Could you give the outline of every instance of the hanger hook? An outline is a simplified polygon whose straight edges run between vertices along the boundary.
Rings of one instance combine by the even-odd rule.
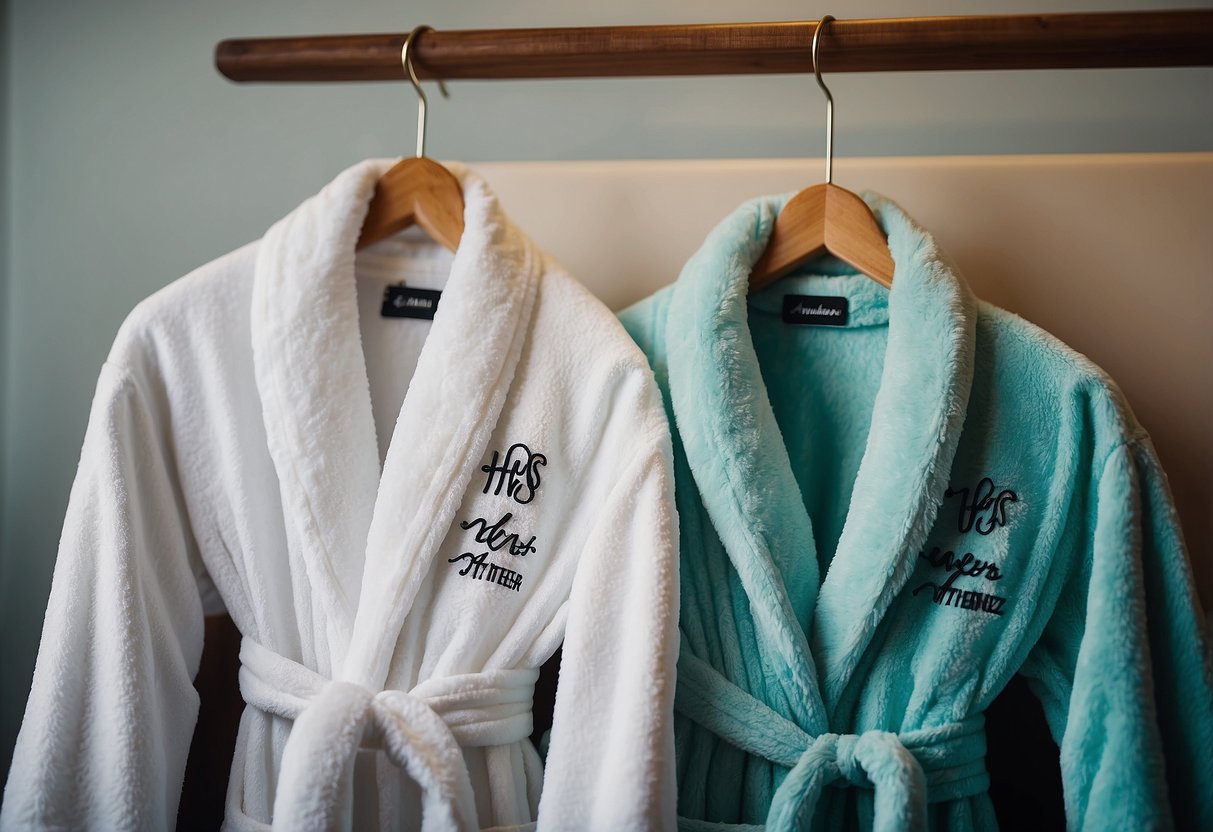
[[[834,103],[832,94],[824,82],[820,71],[818,58],[819,50],[819,38],[824,27],[836,19],[831,15],[823,15],[815,28],[812,43],[812,63],[816,81],[826,97],[827,103],[827,130],[825,159],[826,165],[826,184],[832,184],[832,175]]]
[[[418,117],[416,157],[424,157],[426,130],[427,98],[422,88],[418,77],[413,66],[410,50],[416,37],[424,31],[432,31],[432,27],[425,25],[419,25],[412,30],[407,37],[402,48],[401,59],[406,76],[411,83],[418,97]],[[438,87],[444,98],[449,98],[449,94],[442,81],[438,80]]]

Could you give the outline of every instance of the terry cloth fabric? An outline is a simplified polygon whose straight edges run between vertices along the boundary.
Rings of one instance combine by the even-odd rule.
[[[205,613],[227,610],[243,635],[241,688],[246,699],[229,786],[225,825],[232,830],[426,829],[629,829],[669,827],[674,817],[672,708],[677,637],[677,537],[667,422],[651,371],[614,316],[512,225],[481,178],[461,168],[466,230],[454,256],[430,242],[396,237],[355,254],[355,244],[376,183],[393,160],[373,160],[351,167],[253,243],[198,269],[141,304],[125,323],[102,370],[62,538],[34,682],[5,795],[0,827],[7,829],[171,829],[198,703],[191,681],[198,667]],[[535,670],[564,643],[546,773],[529,738]],[[399,281],[442,292],[433,321],[380,316],[385,288]]]

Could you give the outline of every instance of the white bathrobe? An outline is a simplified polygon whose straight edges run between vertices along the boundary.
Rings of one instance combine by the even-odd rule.
[[[102,370],[64,528],[35,676],[0,816],[2,828],[164,829],[173,827],[198,701],[192,681],[200,661],[204,615],[226,609],[242,633],[240,684],[246,702],[229,784],[226,824],[229,829],[460,829],[512,827],[615,830],[669,827],[673,822],[672,681],[677,650],[677,534],[668,433],[660,397],[646,362],[608,310],[512,225],[483,181],[459,168],[466,204],[464,237],[454,256],[418,235],[401,235],[355,255],[355,242],[377,179],[393,162],[379,159],[355,165],[252,243],[185,276],[138,306],[125,323]],[[563,642],[563,656],[546,769],[530,740],[532,694],[539,667]],[[381,317],[384,288],[400,281],[443,291],[434,321]]]

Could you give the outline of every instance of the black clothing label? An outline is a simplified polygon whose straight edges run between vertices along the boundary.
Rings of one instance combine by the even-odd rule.
[[[783,323],[800,325],[843,326],[847,324],[849,307],[847,298],[841,297],[798,295],[791,294],[783,296]]]
[[[442,291],[407,287],[402,285],[386,286],[381,311],[383,317],[433,320]]]

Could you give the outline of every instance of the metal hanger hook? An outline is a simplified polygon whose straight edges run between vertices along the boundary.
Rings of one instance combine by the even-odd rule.
[[[424,157],[426,130],[427,98],[422,88],[418,77],[413,66],[410,49],[416,37],[424,31],[433,31],[429,25],[419,25],[412,30],[406,38],[401,53],[401,61],[407,77],[410,81],[418,97],[417,147],[416,154],[417,158]],[[442,81],[438,79],[437,83],[440,91],[444,98],[449,98],[449,94]]]
[[[815,28],[812,43],[812,63],[816,81],[826,97],[827,103],[827,130],[825,159],[826,165],[826,184],[832,184],[833,131],[834,115],[834,101],[830,91],[824,82],[820,71],[818,58],[819,50],[819,38],[824,27],[836,19],[831,15],[823,15]]]

